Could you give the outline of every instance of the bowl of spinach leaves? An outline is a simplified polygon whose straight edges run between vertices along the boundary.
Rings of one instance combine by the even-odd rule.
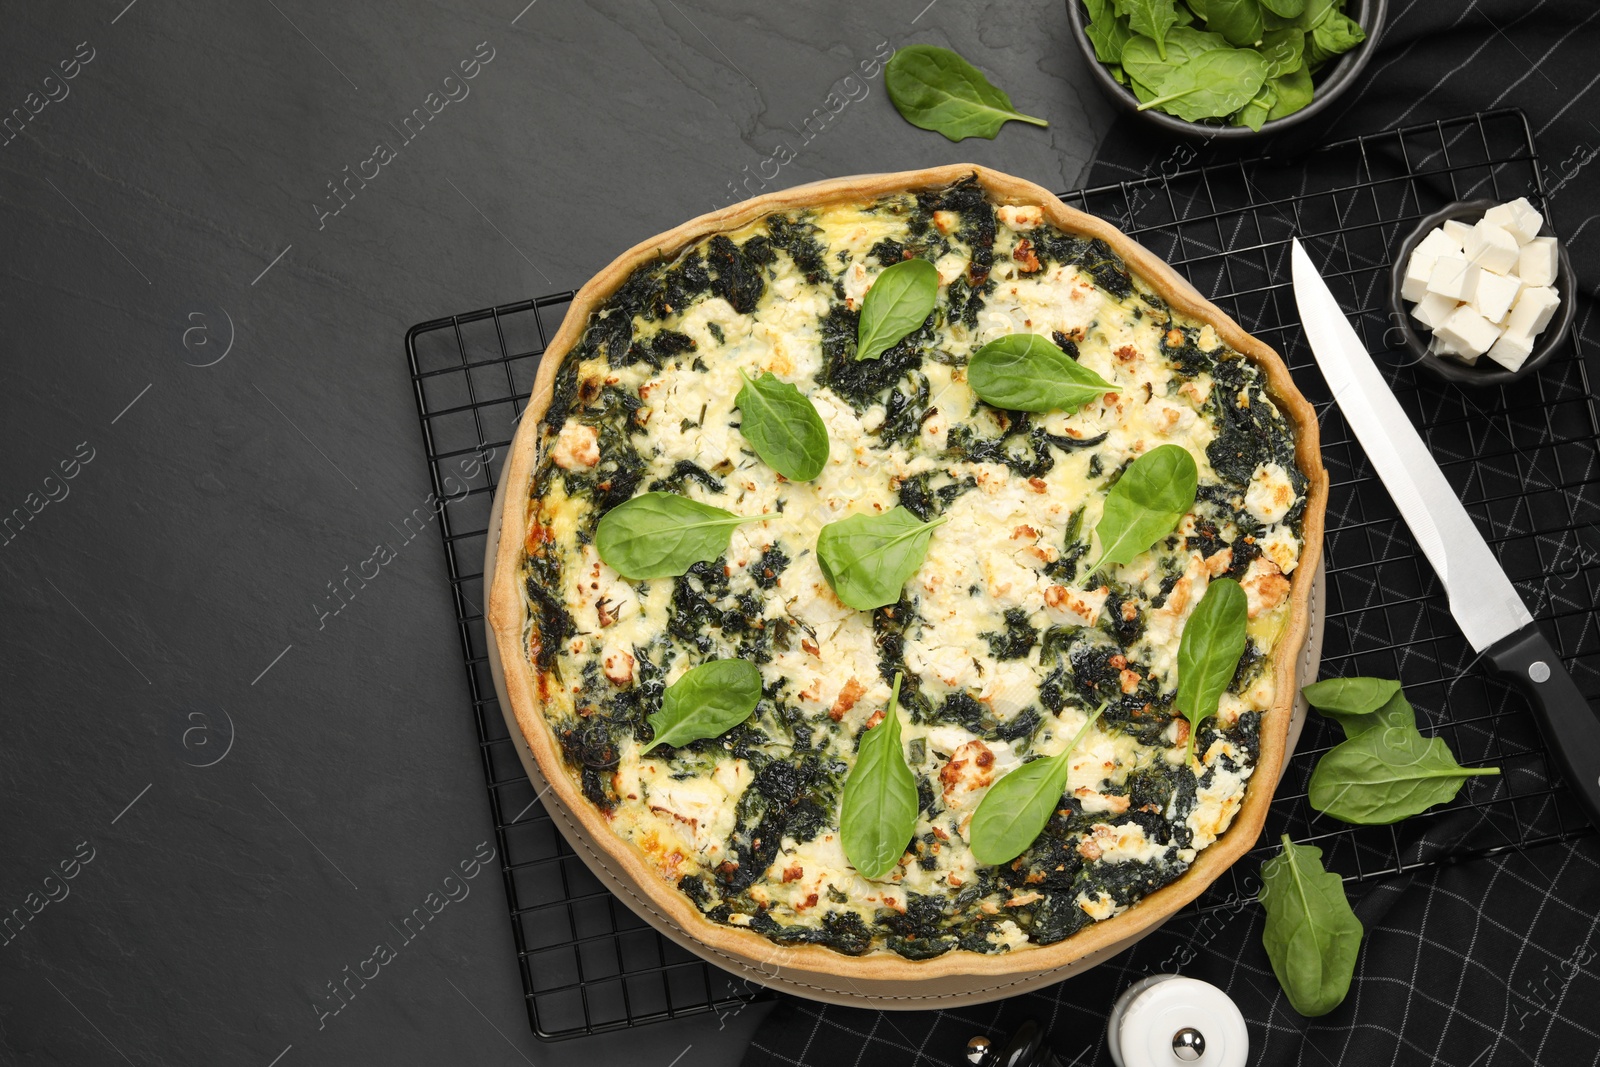
[[[1066,0],[1075,37],[1103,91],[1119,106],[1167,132],[1206,138],[1238,139],[1274,134],[1312,119],[1358,79],[1375,49],[1387,11],[1387,0]]]

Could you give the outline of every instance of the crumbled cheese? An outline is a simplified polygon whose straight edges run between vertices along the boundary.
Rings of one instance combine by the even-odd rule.
[[[1288,472],[1277,462],[1269,462],[1257,466],[1245,496],[1245,505],[1250,514],[1263,523],[1269,525],[1280,522],[1294,503],[1296,496]]]
[[[557,466],[567,470],[574,470],[592,467],[599,463],[598,430],[594,427],[585,425],[574,420],[568,420],[562,427],[551,453],[552,460]]]

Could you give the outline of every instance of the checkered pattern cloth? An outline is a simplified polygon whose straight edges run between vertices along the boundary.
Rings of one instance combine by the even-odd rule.
[[[785,996],[759,1031],[745,1060],[746,1067],[961,1064],[967,1039],[979,1033],[999,1041],[1029,1018],[1042,1023],[1062,1064],[1108,1064],[1104,1024],[1117,994],[1150,973],[1176,972],[1213,983],[1230,993],[1249,1023],[1252,1064],[1445,1064],[1454,1067],[1495,1067],[1502,1064],[1600,1065],[1600,839],[1591,837],[1434,867],[1353,887],[1350,895],[1366,933],[1350,996],[1334,1013],[1310,1021],[1295,1013],[1279,989],[1260,941],[1263,912],[1253,901],[1181,915],[1133,948],[1084,976],[1002,1002],[957,1010],[910,1013],[824,1006]],[[1600,277],[1600,238],[1587,232],[1600,214],[1600,119],[1600,6],[1589,0],[1480,0],[1466,5],[1417,0],[1391,0],[1388,26],[1361,84],[1335,106],[1326,125],[1326,141],[1509,105],[1527,112],[1542,158],[1545,187],[1579,280],[1577,328],[1585,351],[1597,351],[1592,283]],[[1088,186],[1150,176],[1173,148],[1123,121],[1108,138]],[[1396,850],[1409,862],[1449,857],[1482,829],[1483,811],[1467,807],[1420,822]],[[1578,634],[1565,633],[1564,650],[1590,651],[1598,640],[1592,582],[1556,594],[1579,597]],[[1584,498],[1569,514],[1600,513],[1600,473],[1590,467],[1562,487]],[[1462,663],[1425,663],[1397,655],[1402,680],[1457,673]],[[1268,833],[1307,827],[1308,811],[1283,818],[1277,809]],[[1568,553],[1564,533],[1552,556],[1583,556],[1581,530]],[[1531,571],[1554,567],[1541,537]],[[1521,534],[1538,535],[1538,517],[1525,512]],[[1448,689],[1435,710],[1441,720],[1452,716]],[[1597,680],[1573,668],[1581,686],[1593,696]],[[1329,623],[1333,628],[1362,625],[1359,614]],[[1519,820],[1549,818],[1547,809],[1516,814]],[[1330,531],[1348,517],[1330,505]],[[1519,582],[1533,604],[1538,592]]]

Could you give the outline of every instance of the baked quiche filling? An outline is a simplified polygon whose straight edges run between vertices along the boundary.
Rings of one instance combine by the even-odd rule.
[[[939,190],[766,218],[635,271],[596,316],[560,368],[543,422],[524,562],[530,650],[544,716],[584,797],[710,920],[854,955],[883,948],[917,960],[957,949],[992,953],[1057,942],[1175,880],[1232,822],[1256,763],[1260,718],[1274,700],[1273,662],[1300,553],[1306,481],[1295,464],[1293,428],[1264,390],[1264,375],[1205,325],[1176,314],[1102,242],[1053,229],[1037,207],[997,206],[974,180]],[[920,812],[909,850],[884,880],[860,877],[840,846],[840,794],[864,731],[882,716],[898,671],[905,757],[917,781]],[[734,529],[727,554],[674,577],[629,582],[601,560],[593,542],[600,517],[632,496],[671,492],[754,519]],[[896,507],[943,522],[897,604],[863,612],[842,604],[817,564],[816,541],[823,525]],[[1109,489],[1135,458],[1164,443],[1186,448],[1200,472],[1196,502],[1170,535],[1126,565],[1097,566],[1093,532]],[[1040,334],[1116,387],[1069,415],[997,410],[966,385],[967,359],[985,344],[1010,333]],[[1234,577],[1248,594],[1249,644],[1217,714],[1201,721],[1187,765],[1188,721],[1173,707],[1180,631],[1211,580]],[[1058,753],[1103,703],[1106,708],[1072,753],[1066,795],[1033,846],[1009,864],[981,866],[968,847],[971,816],[991,784],[1029,759]],[[769,372],[810,398],[827,428],[831,455],[818,478],[793,483],[762,462],[739,431],[741,378]],[[666,687],[698,664],[732,657],[758,665],[763,695],[751,717],[722,736],[644,752]],[[934,314],[877,360],[855,359],[859,309],[883,269],[916,256],[936,266],[940,292]]]

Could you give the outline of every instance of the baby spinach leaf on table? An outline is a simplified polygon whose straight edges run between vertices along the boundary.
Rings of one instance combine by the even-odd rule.
[[[1174,69],[1155,87],[1159,96],[1140,105],[1139,111],[1157,107],[1188,122],[1227,116],[1239,110],[1255,96],[1266,80],[1267,61],[1258,53],[1249,48],[1206,51]]]
[[[1500,774],[1500,768],[1465,768],[1457,763],[1448,745],[1439,737],[1425,738],[1414,728],[1368,729],[1340,744],[1322,756],[1311,774],[1307,799],[1313,808],[1341,821],[1358,825],[1389,825],[1454,798],[1468,777]]]
[[[1084,0],[1085,7],[1089,14],[1089,20],[1085,25],[1085,31],[1094,49],[1096,56],[1103,64],[1119,64],[1124,47],[1133,35],[1127,19],[1116,14],[1111,0]]]
[[[1372,677],[1359,676],[1329,678],[1303,686],[1301,692],[1310,705],[1324,712],[1337,712],[1350,715],[1364,715],[1379,709],[1402,689],[1399,681]]]
[[[945,515],[923,523],[904,507],[898,506],[885,514],[858,514],[822,527],[815,546],[820,569],[839,600],[856,610],[869,610],[897,603],[904,585],[924,562],[933,530],[949,520]]]
[[[1166,58],[1166,37],[1168,32],[1178,21],[1175,0],[1114,0],[1118,13],[1127,16],[1131,30],[1151,40],[1160,56]]]
[[[756,516],[742,516],[668,492],[649,492],[631,499],[605,513],[596,528],[595,547],[602,560],[628,580],[642,580],[683,575],[693,563],[714,559],[727,550],[734,527],[760,518]]]
[[[1303,66],[1298,69],[1275,79],[1270,83],[1277,93],[1277,99],[1266,116],[1269,121],[1285,117],[1305,107],[1313,100],[1314,88],[1310,72]]]
[[[1198,471],[1192,455],[1182,446],[1167,443],[1147,452],[1133,462],[1109,491],[1095,533],[1100,542],[1101,553],[1091,572],[1108,563],[1127,564],[1171,532],[1183,515],[1194,505],[1198,483]]]
[[[1070,771],[1070,755],[1107,706],[1103,704],[1092,713],[1063,750],[1055,755],[1030,761],[1006,774],[991,786],[974,813],[969,829],[969,837],[974,859],[981,865],[996,865],[1009,862],[1027,850],[1037,838],[1062,800]]]
[[[847,858],[863,877],[876,880],[887,877],[895,868],[914,834],[920,805],[915,776],[907,764],[901,742],[898,696],[903,675],[896,671],[890,700],[881,722],[862,733],[855,763],[843,787],[840,821],[840,839]]]
[[[1264,29],[1261,3],[1257,0],[1207,0],[1206,24],[1208,29],[1221,34],[1232,44],[1242,47],[1251,46],[1261,39]]]
[[[1305,34],[1297,28],[1266,30],[1257,49],[1266,61],[1268,66],[1267,75],[1269,81],[1300,68],[1304,61]]]
[[[741,431],[763,461],[791,481],[804,482],[819,476],[829,457],[829,440],[826,427],[811,400],[802,394],[796,386],[782,381],[768,371],[752,381],[740,370],[743,385],[735,400],[741,414]]]
[[[1201,721],[1216,713],[1222,695],[1231,683],[1248,640],[1248,598],[1236,580],[1219,578],[1212,581],[1184,625],[1178,651],[1178,679],[1175,704],[1184,714],[1190,725],[1184,760],[1186,766],[1193,752],[1195,738]]]
[[[1262,940],[1277,979],[1295,1011],[1307,1017],[1323,1016],[1341,1004],[1348,993],[1364,930],[1349,904],[1340,877],[1323,869],[1320,848],[1293,844],[1286,833],[1282,838],[1282,852],[1261,865],[1262,889],[1258,895],[1265,912]]]
[[[1337,723],[1349,739],[1372,730],[1396,730],[1408,732],[1417,732],[1417,724],[1414,710],[1402,693],[1397,691],[1394,695],[1376,710],[1366,713],[1347,713],[1336,710],[1318,708],[1318,714]]]
[[[876,359],[906,336],[920,327],[936,306],[939,283],[938,272],[932,263],[922,259],[910,259],[891,265],[876,276],[864,299],[859,321],[856,359]]]
[[[1314,69],[1334,56],[1349,51],[1364,41],[1366,36],[1360,25],[1341,12],[1332,12],[1311,30],[1306,39],[1306,63],[1308,67]]]
[[[1185,27],[1175,27],[1168,34],[1164,56],[1158,53],[1155,42],[1146,37],[1133,37],[1122,51],[1122,63],[1129,76],[1149,86],[1155,86],[1176,67],[1205,52],[1230,47],[1220,34],[1204,32]]]
[[[993,139],[1005,122],[1014,120],[1047,127],[1047,121],[1015,111],[1007,94],[996,87],[975,67],[951,50],[928,45],[916,45],[898,49],[885,66],[885,84],[893,105],[907,121],[921,128],[936,131],[955,142],[973,136]]]
[[[1306,7],[1306,0],[1260,0],[1262,7],[1267,11],[1282,18],[1292,19],[1300,15]]]
[[[1055,411],[1074,412],[1092,400],[1119,389],[1066,354],[1060,347],[1036,334],[1010,334],[987,344],[971,357],[968,364],[968,384],[983,401],[1001,409],[1042,413]]]
[[[761,696],[761,675],[755,664],[743,659],[722,659],[705,662],[689,670],[665,690],[660,710],[647,717],[655,735],[641,755],[660,745],[680,746],[696,740],[718,737],[743,721],[753,712]]]

